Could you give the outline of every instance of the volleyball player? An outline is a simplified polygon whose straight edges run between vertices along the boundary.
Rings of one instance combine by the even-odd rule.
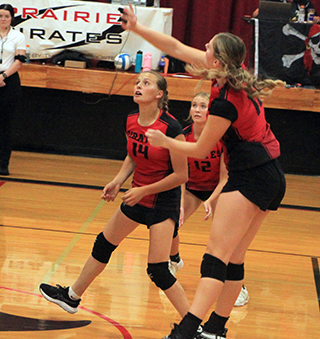
[[[103,231],[97,236],[91,253],[78,278],[71,287],[52,286],[44,283],[40,285],[40,291],[46,299],[58,305],[70,313],[77,312],[82,295],[94,280],[105,268],[113,252],[126,236],[136,229],[139,224],[146,224],[149,230],[149,247],[147,272],[150,278],[167,296],[182,317],[186,314],[190,306],[182,287],[175,277],[169,271],[168,263],[173,234],[177,231],[179,222],[181,191],[180,185],[186,182],[188,177],[187,164],[187,158],[179,153],[162,148],[151,146],[145,134],[148,128],[158,129],[170,137],[184,142],[182,127],[176,119],[168,113],[168,95],[166,79],[156,71],[141,72],[134,87],[134,100],[139,106],[139,111],[128,115],[126,125],[127,147],[127,155],[119,172],[112,181],[105,186],[101,198],[107,201],[114,201],[122,185],[133,172],[132,188],[125,192],[122,198],[123,202],[108,222]]]
[[[277,210],[285,193],[285,178],[278,160],[280,153],[280,145],[266,121],[263,105],[261,99],[267,96],[277,86],[284,86],[283,82],[268,79],[261,81],[242,67],[246,54],[245,44],[239,37],[230,33],[218,33],[206,45],[206,52],[186,45],[171,36],[158,32],[138,23],[132,6],[124,8],[122,27],[133,31],[164,52],[191,65],[191,71],[195,74],[201,74],[217,81],[218,87],[212,87],[209,115],[206,125],[197,142],[182,142],[166,136],[159,131],[149,129],[146,135],[152,145],[176,151],[191,157],[205,157],[219,140],[223,141],[229,177],[218,199],[206,251],[201,264],[201,277],[190,310],[180,323],[175,325],[167,339],[193,339],[194,337],[216,339],[226,338],[227,330],[225,326],[243,284],[245,254],[265,218],[270,210]],[[199,326],[215,301],[216,307],[205,324],[203,332],[197,333]]]
[[[214,148],[210,152],[205,159],[188,158],[189,177],[187,183],[182,186],[182,194],[180,214],[180,227],[199,207],[203,201],[203,203],[206,215],[205,220],[211,218],[214,212],[218,196],[226,182],[228,176],[223,154],[222,143],[218,142]],[[186,140],[190,142],[196,142],[199,138],[203,130],[207,120],[208,114],[209,98],[209,94],[203,92],[199,92],[192,98],[188,119],[193,122],[183,130]],[[173,240],[170,257],[169,266],[171,273],[175,275],[184,265],[183,261],[180,256],[179,249],[179,232]],[[235,303],[235,306],[242,306],[249,302],[249,294],[244,284]]]

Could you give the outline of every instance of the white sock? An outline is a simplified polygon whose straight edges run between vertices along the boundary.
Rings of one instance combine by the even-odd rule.
[[[70,299],[74,300],[78,300],[82,298],[76,294],[72,289],[72,287],[69,287],[68,294],[70,298]]]

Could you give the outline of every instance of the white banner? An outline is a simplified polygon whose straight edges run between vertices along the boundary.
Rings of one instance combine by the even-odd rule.
[[[128,53],[134,61],[137,51],[150,52],[152,56],[152,68],[156,69],[161,55],[160,51],[134,33],[122,30],[119,19],[120,15],[117,5],[81,1],[65,0],[13,0],[9,2],[15,9],[15,19],[14,28],[23,32],[26,38],[26,44],[30,45],[31,59],[43,59],[50,58],[66,49],[83,53],[89,58],[101,60],[112,61],[118,53]],[[172,18],[173,10],[168,8],[138,7],[135,9],[139,22],[158,31],[171,35],[172,29]]]

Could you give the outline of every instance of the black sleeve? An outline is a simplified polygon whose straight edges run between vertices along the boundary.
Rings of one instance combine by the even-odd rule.
[[[172,138],[176,138],[179,135],[183,133],[182,131],[182,127],[178,121],[173,119],[170,122],[170,123],[166,132],[166,135]]]
[[[192,133],[192,126],[193,124],[186,126],[183,130],[183,134],[186,136],[191,133]]]
[[[219,116],[231,121],[232,123],[237,120],[238,116],[238,113],[236,107],[230,102],[224,99],[215,98],[212,102],[209,110],[209,114],[212,115]]]

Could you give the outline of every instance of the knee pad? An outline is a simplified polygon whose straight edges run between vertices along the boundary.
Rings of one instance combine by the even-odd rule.
[[[235,281],[240,281],[244,279],[244,264],[234,264],[229,262],[228,266],[227,267],[227,273],[226,280]]]
[[[203,259],[201,265],[201,276],[202,278],[206,277],[218,280],[224,282],[225,282],[226,278],[227,270],[227,265],[218,258],[215,257],[207,253],[203,255]]]
[[[94,244],[91,255],[98,261],[102,263],[107,264],[108,263],[112,253],[117,247],[117,246],[112,244],[107,240],[105,238],[102,232],[96,237]]]
[[[162,262],[158,263],[148,263],[147,273],[150,278],[155,284],[158,287],[162,290],[166,290],[170,288],[176,281],[177,279],[173,276],[169,270],[168,262]]]

